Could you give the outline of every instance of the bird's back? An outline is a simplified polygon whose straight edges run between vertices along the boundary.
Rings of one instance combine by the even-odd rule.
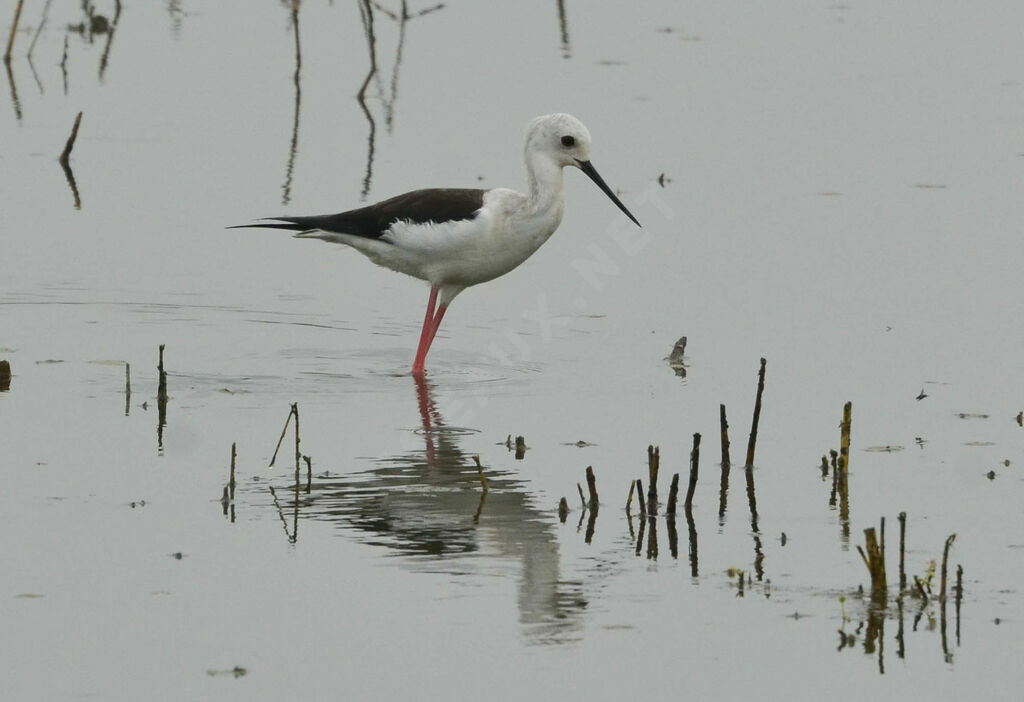
[[[475,189],[434,188],[408,192],[368,206],[336,214],[307,216],[277,217],[275,222],[255,226],[284,229],[296,231],[319,230],[342,233],[365,238],[378,239],[396,222],[406,222],[416,224],[431,222],[437,224],[455,221],[471,220],[482,207],[486,190]]]

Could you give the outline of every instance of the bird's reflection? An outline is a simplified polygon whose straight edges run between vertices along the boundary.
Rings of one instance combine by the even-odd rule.
[[[510,562],[519,566],[518,609],[529,641],[537,643],[560,643],[580,637],[581,615],[586,603],[579,583],[562,581],[558,540],[550,517],[538,509],[524,482],[509,472],[485,467],[488,489],[484,492],[472,456],[465,453],[459,443],[476,430],[446,425],[426,379],[415,377],[416,400],[421,426],[415,431],[416,448],[379,460],[371,470],[344,475],[318,474],[306,490],[276,491],[275,500],[294,500],[295,505],[279,504],[282,513],[333,522],[346,532],[355,533],[361,541],[397,555],[411,570],[461,576],[474,573],[488,575],[507,574]]]

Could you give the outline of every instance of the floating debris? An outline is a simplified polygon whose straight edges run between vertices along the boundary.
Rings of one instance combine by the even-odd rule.
[[[990,418],[990,414],[980,413],[970,413],[960,412],[954,414],[961,419],[986,419]]]
[[[686,367],[684,361],[684,356],[687,343],[687,336],[682,336],[675,343],[672,350],[667,358],[668,364],[675,372],[680,377],[686,377]]]
[[[879,452],[890,453],[899,452],[905,450],[905,447],[898,445],[882,445],[878,446],[873,446],[862,449],[867,452]]]
[[[209,669],[205,672],[211,677],[220,676],[232,676],[235,678],[239,678],[247,675],[247,669],[240,666],[236,666],[230,669],[225,669],[219,670]]]
[[[923,388],[922,388],[920,392],[915,398],[918,402],[919,401],[928,397]]]
[[[991,481],[992,479],[993,481],[996,476],[995,470],[991,470],[986,473],[986,477]]]

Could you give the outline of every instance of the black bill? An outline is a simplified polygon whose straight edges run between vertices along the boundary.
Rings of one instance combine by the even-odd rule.
[[[590,161],[577,161],[579,168],[595,182],[598,186],[618,207],[632,221],[638,226],[642,226],[619,199],[612,190],[605,182],[594,167]]]

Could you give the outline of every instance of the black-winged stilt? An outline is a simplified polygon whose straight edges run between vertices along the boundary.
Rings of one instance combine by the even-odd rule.
[[[424,280],[431,285],[428,305],[411,373],[422,375],[426,356],[450,302],[465,288],[503,276],[529,258],[559,227],[564,208],[563,167],[579,167],[637,226],[641,226],[598,173],[590,161],[591,135],[584,125],[569,114],[552,114],[534,118],[527,127],[525,145],[527,194],[508,189],[426,189],[409,192],[369,206],[332,215],[277,217],[241,227],[262,227],[297,231],[297,238],[313,238],[351,246],[379,265]]]

